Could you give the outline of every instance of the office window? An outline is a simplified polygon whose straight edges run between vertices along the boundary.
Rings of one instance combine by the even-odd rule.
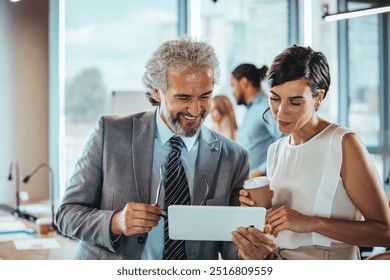
[[[59,105],[64,108],[65,128],[65,137],[60,145],[66,150],[60,161],[65,162],[66,170],[61,170],[61,176],[68,180],[73,171],[76,162],[90,134],[93,130],[100,115],[114,113],[111,109],[113,92],[124,91],[143,95],[142,77],[145,63],[154,49],[164,41],[177,37],[177,0],[159,0],[139,1],[117,0],[104,1],[86,0],[66,0],[65,23],[65,97],[64,104]],[[129,112],[138,109],[129,107]]]
[[[358,133],[367,146],[376,146],[380,145],[380,119],[379,96],[379,40],[378,35],[379,33],[378,16],[374,15],[350,19],[348,22],[348,41],[349,96],[349,115],[348,117],[349,127]],[[349,3],[349,9],[353,10],[365,8],[365,6]]]
[[[348,126],[356,132],[371,152],[381,179],[384,179],[384,155],[379,153],[383,150],[383,144],[384,131],[381,132],[380,125],[380,105],[379,82],[380,78],[379,51],[379,16],[376,15],[353,18],[348,20],[348,90]],[[348,5],[348,10],[355,10],[369,8],[372,3],[360,3],[349,0]]]
[[[230,79],[232,70],[241,63],[250,63],[255,64],[259,68],[264,65],[270,66],[274,57],[288,46],[288,0],[277,0],[273,1],[265,0],[227,0],[215,2],[208,0],[202,0],[200,6],[200,37],[211,43],[215,48],[219,57],[221,65],[221,83],[215,87],[215,94],[223,94],[232,97],[232,90],[230,84]],[[239,123],[244,113],[243,108],[235,108]]]
[[[311,36],[312,47],[315,51],[319,51],[323,52],[327,59],[329,64],[331,79],[331,84],[326,97],[322,103],[319,111],[319,115],[332,122],[338,122],[338,99],[340,94],[345,94],[338,91],[338,49],[337,26],[337,22],[328,22],[323,20],[322,16],[324,12],[323,7],[325,1],[311,1],[312,8],[311,19],[312,23]],[[334,14],[337,10],[337,0],[330,0],[325,2],[328,6],[328,11]]]
[[[381,146],[381,137],[380,124],[379,67],[379,24],[377,15],[350,19],[348,23],[348,50],[349,88],[348,121],[349,127],[359,135],[366,146],[377,148]],[[381,178],[384,179],[383,158],[379,155],[373,154],[373,158]],[[349,9],[353,10],[367,8],[364,4],[349,3]]]

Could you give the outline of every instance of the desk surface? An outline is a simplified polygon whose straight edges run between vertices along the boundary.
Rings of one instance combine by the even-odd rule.
[[[48,235],[47,238],[54,237],[58,242],[60,244],[60,248],[50,249],[19,250],[17,250],[15,246],[13,241],[5,242],[0,242],[0,258],[6,260],[69,260],[73,258],[73,255],[77,245],[77,241],[55,234],[51,235],[53,236]]]
[[[0,242],[0,259],[9,260],[68,260],[72,259],[77,245],[77,241],[63,236],[54,232],[52,232],[46,235],[42,235],[36,234],[32,235],[33,238],[54,238],[59,244],[61,248],[43,249],[19,250],[15,247],[14,241]],[[32,228],[36,229],[36,225],[18,218],[18,221],[22,221],[28,228]],[[9,214],[0,213],[0,215],[4,216]]]

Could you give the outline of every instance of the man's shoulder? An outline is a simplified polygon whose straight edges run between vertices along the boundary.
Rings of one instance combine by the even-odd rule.
[[[141,122],[143,122],[154,121],[155,117],[155,112],[154,110],[152,111],[146,111],[133,114],[129,115],[105,115],[101,117],[99,121],[104,123],[105,124],[116,126],[117,125],[129,125],[133,123],[133,120],[137,120]]]

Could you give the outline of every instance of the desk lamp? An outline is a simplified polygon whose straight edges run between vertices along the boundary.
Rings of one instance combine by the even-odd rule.
[[[15,185],[16,205],[16,209],[8,208],[14,210],[12,211],[8,211],[10,212],[15,216],[34,222],[38,219],[33,215],[29,214],[23,211],[20,211],[20,192],[19,179],[20,181],[19,174],[19,165],[18,163],[15,159],[13,162],[12,160],[10,164],[8,180],[11,181],[13,180],[13,172],[11,171],[15,170]]]
[[[50,180],[49,181],[50,200],[51,208],[51,217],[52,221],[51,222],[51,226],[53,230],[57,230],[57,227],[54,222],[54,201],[53,182],[53,171],[51,167],[47,164],[45,163],[41,163],[35,167],[26,175],[22,178],[22,180],[24,183],[28,183],[28,182],[33,175],[40,169],[44,167],[46,167],[49,171]]]

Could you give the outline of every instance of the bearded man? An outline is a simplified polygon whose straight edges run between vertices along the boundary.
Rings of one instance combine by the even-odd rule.
[[[256,258],[256,254],[268,255],[272,250],[271,246],[257,247],[250,242],[251,237],[250,232],[258,229],[241,228],[233,233],[233,242],[205,241],[178,241],[169,239],[167,232],[169,225],[165,209],[171,204],[214,205],[239,205],[239,193],[249,173],[248,155],[246,151],[234,142],[214,132],[203,125],[211,106],[213,88],[220,75],[219,64],[213,48],[205,42],[186,37],[163,43],[152,55],[146,65],[144,80],[147,90],[146,95],[150,102],[158,108],[154,110],[123,117],[105,116],[100,118],[96,129],[91,136],[76,166],[56,215],[56,223],[63,234],[81,240],[75,255],[75,259],[189,259],[193,260],[208,259],[218,259],[219,254],[225,259]],[[158,185],[164,186],[159,192]],[[210,183],[206,186],[205,181]]]

